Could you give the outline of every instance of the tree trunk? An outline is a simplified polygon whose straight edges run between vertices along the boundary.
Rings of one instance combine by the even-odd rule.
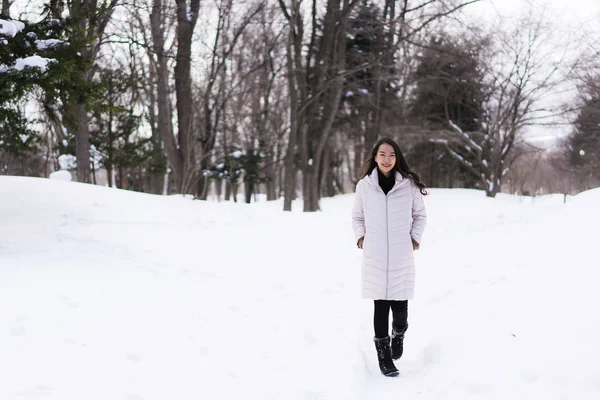
[[[317,168],[313,168],[312,166],[305,170],[303,174],[303,183],[304,181],[303,189],[304,211],[307,212],[314,212],[319,210],[319,184],[318,173]]]
[[[223,192],[222,188],[223,184],[223,180],[220,178],[216,178],[215,181],[214,186],[215,184],[215,193],[219,202],[221,201],[222,192]]]
[[[495,198],[498,193],[500,192],[501,188],[501,170],[498,168],[494,168],[490,174],[490,176],[486,178],[485,186],[486,196],[491,198]]]
[[[286,154],[284,162],[285,173],[284,182],[284,211],[292,211],[292,200],[295,196],[296,186],[296,180],[294,176],[296,173],[295,161],[296,149],[296,145],[298,133],[298,94],[296,90],[294,63],[292,55],[294,50],[294,24],[289,28],[290,29],[286,54],[287,61],[288,83],[290,94],[290,132]]]
[[[91,170],[92,184],[97,185],[96,172],[95,166],[93,162],[91,164]]]
[[[230,181],[228,179],[225,184],[225,195],[224,200],[226,201],[230,201],[231,197],[231,191],[232,193],[231,186],[232,186]]]
[[[77,177],[77,181],[83,183],[91,183],[90,158],[90,136],[87,111],[85,109],[85,105],[81,104],[77,104],[73,106],[72,114],[75,118],[71,126],[73,128],[72,132],[74,133],[76,142],[76,152],[77,166],[76,171]]]
[[[358,176],[360,173],[360,169],[363,163],[367,160],[369,156],[365,157],[363,144],[361,142],[361,137],[359,136],[355,138],[354,153],[354,157],[353,161],[354,171],[351,176],[351,180],[355,185],[359,180],[363,178],[362,176]]]
[[[50,2],[49,7],[52,18],[56,19],[60,19],[64,8],[63,0],[50,0]]]
[[[454,189],[454,177],[456,169],[456,163],[453,158],[449,158],[449,166],[448,183],[448,187],[452,189],[453,187]],[[430,183],[429,183],[428,187],[432,187],[434,186]]]
[[[245,192],[245,203],[250,204],[252,201],[252,196],[254,192],[254,184],[252,181],[248,180],[244,182]]]
[[[172,169],[175,185],[178,191],[181,186],[183,171],[183,161],[181,154],[177,146],[173,132],[171,106],[169,84],[169,72],[167,66],[167,59],[164,48],[165,41],[163,24],[165,20],[164,6],[161,0],[154,0],[150,17],[150,25],[152,36],[152,52],[149,56],[155,63],[151,62],[150,65],[151,74],[155,74],[156,78],[156,98],[158,114],[157,121],[157,127],[158,133],[162,139],[169,164]]]
[[[2,0],[2,15],[5,17],[10,18],[10,8],[12,4],[13,0]]]
[[[192,93],[191,68],[191,47],[194,28],[197,20],[200,0],[192,0],[189,6],[187,0],[176,0],[177,6],[177,48],[175,69],[176,105],[178,121],[178,137],[183,163],[182,173],[178,189],[181,194],[191,193],[196,173],[194,169],[195,154],[192,127],[193,100]]]
[[[105,166],[107,174],[107,179],[108,185],[109,187],[113,187],[114,184],[113,179],[113,167],[109,165],[108,165],[106,166]]]
[[[119,179],[119,188],[124,190],[128,190],[128,185],[127,170],[120,166],[118,167]]]
[[[157,72],[151,61],[149,71],[149,86],[148,91],[150,103],[148,108],[149,120],[151,128],[152,155],[150,173],[149,192],[155,194],[159,194],[163,193],[164,177],[165,172],[163,168],[166,164],[163,152],[163,142],[158,124],[157,110],[160,106],[157,101],[156,90],[154,85],[157,79]]]
[[[330,146],[325,151],[322,164],[322,169],[321,188],[324,192],[323,197],[332,197],[335,195],[334,182],[334,176],[332,164],[332,150]]]
[[[209,164],[209,158],[203,158],[200,165],[201,175],[199,176],[196,188],[196,192],[197,197],[203,200],[206,200],[208,192],[208,188],[207,187],[209,183],[208,177],[203,175],[202,172],[209,169],[210,165]]]
[[[264,173],[267,180],[265,183],[267,201],[272,201],[277,199],[277,193],[276,189],[277,185],[277,177],[275,172],[274,163],[274,158],[272,154],[264,159],[267,166],[264,168]]]
[[[339,77],[335,79],[335,83],[328,96],[325,97],[324,115],[328,116],[323,121],[318,133],[313,140],[317,142],[311,165],[306,165],[304,172],[306,185],[303,187],[304,201],[304,212],[313,212],[319,210],[319,199],[320,195],[319,186],[319,179],[321,175],[321,162],[325,148],[329,138],[334,119],[340,103],[343,86],[343,78]]]
[[[438,184],[436,180],[436,144],[434,143],[430,143],[429,150],[429,154],[430,158],[429,163],[429,171],[430,175],[429,177],[429,181],[432,186],[437,186]]]
[[[233,198],[234,203],[237,203],[238,187],[239,187],[238,183],[234,182],[231,182],[231,194]]]

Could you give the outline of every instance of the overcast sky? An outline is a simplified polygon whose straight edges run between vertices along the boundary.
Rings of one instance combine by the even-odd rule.
[[[565,27],[574,27],[585,28],[598,31],[600,27],[600,0],[484,0],[465,7],[465,13],[477,17],[488,17],[493,16],[499,13],[504,16],[515,16],[520,13],[524,13],[530,8],[546,12],[554,21]]]

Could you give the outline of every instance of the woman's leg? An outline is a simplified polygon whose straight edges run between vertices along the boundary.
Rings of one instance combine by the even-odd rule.
[[[395,360],[402,357],[404,345],[404,336],[408,326],[408,301],[392,301],[390,305],[393,315],[391,342],[391,348],[392,358]]]
[[[399,373],[392,360],[391,341],[389,334],[389,318],[390,302],[385,300],[374,300],[374,324],[375,336],[374,341],[377,352],[379,366],[382,373],[387,376],[397,376]]]
[[[389,336],[389,320],[390,302],[386,300],[374,300],[374,329],[376,338],[384,338]]]
[[[408,300],[404,300],[402,301],[390,301],[390,306],[392,310],[393,320],[393,327],[396,332],[400,332],[404,333],[408,327]]]

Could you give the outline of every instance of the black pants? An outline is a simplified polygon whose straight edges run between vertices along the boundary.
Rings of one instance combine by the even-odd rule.
[[[374,300],[374,329],[376,338],[383,338],[390,335],[389,326],[389,315],[390,309],[392,310],[393,324],[397,331],[405,331],[408,326],[408,300],[399,301],[389,300]]]

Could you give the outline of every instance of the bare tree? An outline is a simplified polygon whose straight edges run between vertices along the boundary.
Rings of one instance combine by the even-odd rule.
[[[558,114],[558,108],[544,101],[546,96],[560,85],[571,69],[565,58],[566,50],[557,57],[556,49],[549,49],[545,46],[552,34],[551,28],[543,21],[543,17],[534,18],[530,16],[519,20],[514,30],[500,36],[499,49],[481,63],[486,79],[482,107],[480,128],[474,131],[466,131],[449,119],[448,123],[449,129],[448,134],[441,138],[430,139],[445,145],[449,154],[470,171],[480,182],[488,197],[494,197],[500,191],[503,178],[508,172],[512,161],[519,156],[516,145],[522,142],[521,138],[525,127],[550,123],[552,118]]]
[[[141,19],[137,17],[140,22],[139,30],[144,33],[145,42],[150,62],[149,67],[151,86],[149,90],[151,105],[150,113],[153,130],[153,141],[158,148],[159,141],[163,143],[169,166],[173,171],[175,186],[178,191],[182,189],[183,175],[183,158],[181,152],[181,148],[177,146],[173,128],[172,115],[172,104],[170,96],[169,79],[169,57],[170,49],[166,42],[169,29],[172,24],[174,17],[168,5],[161,0],[153,0],[150,16],[151,40],[147,40]],[[160,158],[157,154],[154,158]]]
[[[289,8],[283,0],[279,0],[280,6],[289,24],[288,55],[288,72],[291,106],[291,131],[286,160],[286,182],[284,210],[291,210],[291,199],[295,190],[293,186],[294,162],[297,143],[299,147],[301,169],[303,173],[303,194],[305,211],[317,211],[319,207],[319,193],[323,156],[340,103],[344,79],[346,42],[345,38],[348,20],[351,13],[360,0],[327,0],[326,10],[322,23],[323,29],[318,27],[317,0],[312,1],[312,25],[308,46],[305,50],[303,14],[301,7],[301,0],[292,0]]]
[[[199,163],[199,171],[207,171],[210,164],[216,142],[219,126],[222,122],[223,114],[230,92],[227,87],[227,63],[231,58],[244,32],[252,21],[259,15],[265,6],[267,0],[258,0],[250,5],[243,14],[241,19],[237,20],[233,12],[234,0],[220,0],[218,11],[217,30],[216,28],[214,43],[211,49],[209,69],[206,78],[200,86],[200,97],[199,110],[197,114],[198,122],[198,133],[196,137],[200,152]],[[208,191],[208,175],[203,173],[198,175],[197,184],[197,193],[200,198],[205,199]]]
[[[195,148],[193,126],[193,104],[191,71],[192,53],[192,39],[198,16],[200,5],[200,0],[176,0],[177,10],[177,47],[175,71],[176,101],[178,128],[178,145],[181,156],[181,167],[178,193],[191,193],[196,171],[194,167],[195,161]]]
[[[396,49],[416,35],[432,22],[452,13],[467,5],[478,1],[402,1],[400,6],[396,0],[385,0],[383,11],[383,39],[377,56],[348,70],[346,59],[348,25],[351,14],[363,0],[329,0],[324,4],[325,14],[321,16],[318,12],[318,2],[314,0],[310,3],[310,20],[304,11],[301,0],[291,0],[288,4],[283,0],[278,1],[289,24],[288,47],[288,78],[290,102],[290,123],[291,127],[286,157],[286,172],[284,210],[289,210],[296,189],[294,180],[298,164],[303,176],[302,191],[305,211],[315,211],[319,209],[319,199],[321,195],[321,184],[330,181],[323,177],[331,166],[327,161],[326,151],[340,107],[345,79],[368,67],[375,70],[375,84],[371,102],[373,112],[367,113],[368,119],[360,122],[365,126],[365,136],[360,138],[360,146],[356,145],[356,159],[361,158],[384,130],[386,116],[384,99],[388,97],[386,83],[393,72]],[[305,36],[305,27],[311,29]]]

